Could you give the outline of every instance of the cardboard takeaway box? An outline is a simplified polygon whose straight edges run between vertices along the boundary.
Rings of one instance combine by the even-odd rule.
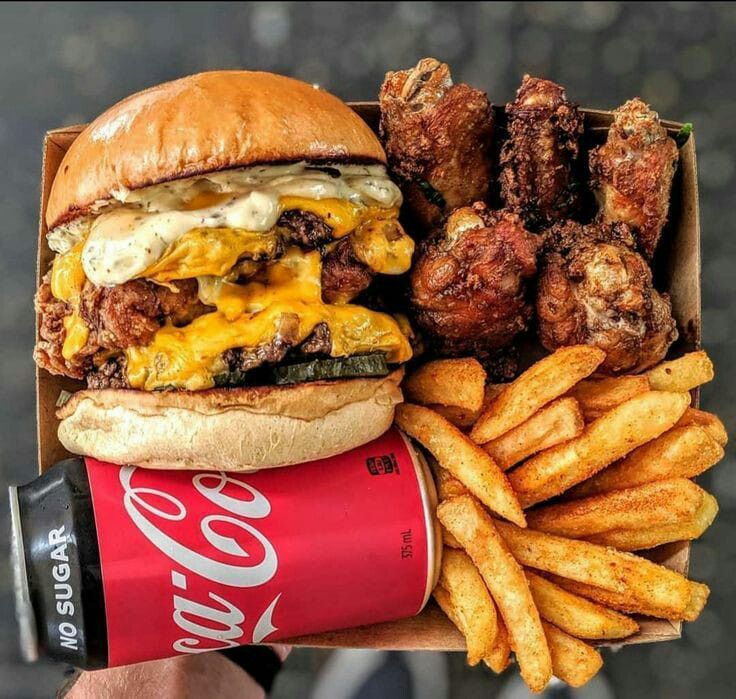
[[[681,337],[675,349],[677,353],[694,350],[700,347],[700,239],[695,141],[692,135],[680,150],[680,162],[673,188],[669,223],[660,246],[655,274],[659,287],[669,292]],[[421,614],[412,618],[357,628],[301,637],[292,641],[302,646],[418,650],[465,650],[464,638],[431,601]],[[57,439],[56,401],[62,389],[73,391],[80,389],[82,384],[73,380],[51,375],[44,370],[36,369],[38,455],[40,473],[69,455]],[[39,281],[49,268],[53,255],[46,242],[45,210],[51,185],[64,154],[84,126],[71,126],[47,132],[44,142],[42,170],[40,221],[37,267]],[[662,620],[642,619],[640,634],[626,640],[624,644],[654,642],[679,638],[682,624]],[[690,544],[683,542],[664,546],[652,552],[651,558],[681,573],[687,573]],[[585,109],[585,139],[592,144],[603,140],[612,118],[611,112]],[[375,131],[378,121],[378,107],[375,102],[350,104]],[[683,125],[673,122],[663,122],[673,136]],[[497,116],[502,119],[504,115],[496,108]]]

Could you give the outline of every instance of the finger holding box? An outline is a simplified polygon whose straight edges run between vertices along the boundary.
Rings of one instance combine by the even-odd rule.
[[[701,385],[710,381],[714,378],[714,370],[712,362],[704,350],[688,353],[677,359],[661,363],[646,373],[653,390],[681,392],[687,392]]]
[[[484,450],[494,459],[501,469],[505,471],[533,454],[578,436],[584,428],[583,416],[575,399],[569,397],[556,400],[544,407],[523,423],[494,440],[483,445]]]
[[[468,654],[467,659],[469,665],[474,666],[493,651],[493,646],[498,630],[496,607],[486,586],[478,570],[465,552],[458,550],[447,550],[443,554],[439,581],[439,585],[448,593],[454,613],[460,623],[460,629],[466,637]]]
[[[556,677],[572,687],[576,688],[584,685],[597,674],[603,665],[602,657],[600,653],[585,642],[566,633],[550,623],[542,622],[552,660],[553,673]]]
[[[700,427],[706,431],[713,440],[723,447],[727,444],[728,440],[727,432],[723,423],[717,415],[691,407],[686,410],[681,419],[677,423],[676,427],[694,425]]]
[[[441,359],[428,362],[421,366],[406,379],[402,385],[408,400],[422,405],[437,404],[457,407],[473,413],[480,410],[483,404],[486,374],[481,364],[474,358],[461,358],[457,359]]]
[[[429,450],[439,463],[458,479],[484,504],[494,512],[522,526],[526,526],[523,512],[507,478],[487,453],[441,416],[426,407],[405,403],[396,407],[396,422],[399,427]]]
[[[600,349],[584,345],[561,348],[541,360],[524,372],[503,390],[480,416],[471,432],[471,437],[476,443],[483,444],[495,439],[522,423],[547,404],[569,391],[577,382],[591,374],[605,360],[605,353]]]
[[[672,427],[680,418],[690,403],[690,394],[653,391],[636,396],[608,412],[589,425],[579,437],[547,450],[532,457],[508,475],[510,482],[524,508],[558,495],[588,478],[633,450],[657,437]]]
[[[530,528],[570,538],[582,538],[616,529],[643,529],[686,522],[694,517],[704,499],[705,491],[691,481],[684,478],[676,478],[646,484],[543,507],[527,512],[527,523]]]
[[[532,691],[542,691],[551,677],[551,660],[538,613],[522,569],[508,549],[490,517],[472,496],[464,495],[440,503],[437,512],[439,520],[459,541],[480,572],[500,612],[510,636],[510,642],[515,652],[522,676]]]
[[[494,521],[495,525],[514,557],[523,565],[570,579],[616,593],[619,598],[630,600],[632,607],[648,606],[659,610],[664,618],[682,618],[691,600],[691,583],[683,576],[662,566],[634,555],[582,541],[517,527],[501,521]],[[632,608],[624,608],[593,597],[597,601],[621,611],[637,611]]]
[[[668,605],[661,605],[654,597],[650,597],[612,591],[596,586],[556,575],[552,575],[551,580],[564,589],[625,613],[637,614],[674,621],[695,621],[702,611],[709,595],[709,589],[706,585],[692,581],[686,580],[687,586],[685,602],[680,608],[676,609]]]
[[[617,529],[586,537],[586,540],[604,546],[612,547],[622,551],[634,551],[650,549],[670,542],[693,540],[699,538],[710,527],[718,513],[718,505],[716,499],[705,491],[703,501],[695,514],[686,521],[673,524],[641,529]]]
[[[645,375],[629,376],[609,377],[601,379],[588,379],[581,381],[572,388],[568,395],[577,400],[586,422],[590,422],[624,402],[635,396],[650,390],[649,378]]]
[[[543,620],[550,622],[562,630],[578,638],[596,640],[608,640],[624,638],[637,632],[640,628],[636,621],[618,612],[567,591],[549,580],[529,570],[525,571],[535,603]]]
[[[683,427],[675,427],[648,443],[637,448],[620,461],[611,465],[569,491],[569,497],[576,498],[627,488],[672,478],[692,478],[702,473],[720,461],[724,455],[724,449],[708,435],[706,431],[699,427],[692,425]]]

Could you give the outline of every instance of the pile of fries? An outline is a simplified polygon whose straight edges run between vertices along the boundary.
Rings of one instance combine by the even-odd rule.
[[[469,665],[483,662],[497,673],[508,667],[512,650],[529,689],[539,693],[554,675],[575,688],[588,682],[602,666],[601,654],[590,644],[621,640],[639,632],[636,614],[682,622],[697,619],[710,593],[707,587],[632,552],[699,537],[712,524],[718,509],[716,500],[691,480],[723,458],[727,435],[722,422],[714,415],[690,407],[690,391],[713,378],[713,365],[703,351],[661,364],[643,375],[596,379],[595,372],[605,355],[594,346],[565,347],[539,361],[510,384],[486,386],[483,367],[474,359],[435,360],[422,366],[404,382],[407,402],[398,407],[396,423],[426,449],[436,477],[445,548],[435,600],[466,638]]]

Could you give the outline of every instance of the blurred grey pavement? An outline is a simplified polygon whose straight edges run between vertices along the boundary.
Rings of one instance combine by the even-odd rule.
[[[636,94],[651,102],[663,118],[693,122],[697,141],[702,211],[704,344],[716,363],[718,381],[701,392],[704,407],[721,415],[733,435],[736,419],[733,387],[736,383],[736,236],[732,220],[736,178],[736,6],[729,3],[596,3],[108,3],[0,3],[0,150],[5,154],[0,174],[0,334],[2,342],[0,369],[0,561],[0,695],[9,699],[52,696],[63,669],[52,664],[22,665],[17,648],[10,574],[7,565],[7,484],[30,481],[36,469],[32,359],[34,271],[38,208],[41,143],[46,129],[89,120],[120,98],[145,87],[189,73],[216,68],[259,68],[292,75],[324,86],[347,100],[374,99],[386,70],[408,67],[427,54],[450,62],[455,78],[486,90],[494,104],[510,99],[525,72],[537,73],[566,85],[570,98],[587,107],[612,108]],[[686,627],[682,641],[605,652],[605,673],[616,697],[719,699],[733,696],[736,685],[736,472],[732,448],[725,463],[700,480],[722,503],[717,522],[693,549],[691,571],[695,578],[707,580],[714,592],[701,620]],[[496,696],[514,673],[496,679],[484,668],[467,669],[461,654],[448,656],[449,696],[467,698]],[[329,660],[326,651],[296,650],[275,687],[273,697],[309,697],[318,670]],[[517,696],[509,684],[503,695]]]

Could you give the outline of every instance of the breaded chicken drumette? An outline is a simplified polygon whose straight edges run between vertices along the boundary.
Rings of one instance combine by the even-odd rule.
[[[614,121],[609,130],[606,143],[590,153],[591,183],[600,206],[600,215],[603,221],[627,223],[633,230],[640,250],[651,261],[667,218],[671,187],[679,156],[676,144],[659,121],[658,114],[637,98],[627,102],[615,112]]]
[[[423,242],[411,275],[412,307],[415,320],[432,350],[442,355],[457,356],[471,353],[484,359],[509,343],[528,326],[533,311],[528,282],[536,273],[536,255],[540,241],[538,237],[526,231],[520,218],[511,212],[489,210],[480,202],[470,207],[459,208],[450,215],[444,228]]]
[[[656,291],[653,286],[651,270],[642,256],[636,252],[634,239],[630,230],[625,224],[596,223],[584,226],[573,221],[553,226],[545,235],[536,303],[539,322],[539,337],[543,346],[552,351],[562,346],[581,344],[595,345],[608,354],[599,371],[611,374],[639,372],[660,362],[678,336],[669,297]]]
[[[392,175],[401,183],[405,200],[419,222],[429,229],[439,224],[443,217],[456,208],[487,199],[491,179],[492,111],[486,94],[465,84],[453,84],[448,65],[431,58],[424,58],[412,69],[387,73],[380,91],[380,130]]]
[[[579,140],[583,130],[583,119],[576,106],[567,99],[564,88],[554,82],[526,75],[517,93],[516,100],[506,106],[508,137],[501,152],[501,194],[507,208],[519,214],[530,230],[538,231],[575,214],[580,207],[580,186],[578,178],[579,156]]]

